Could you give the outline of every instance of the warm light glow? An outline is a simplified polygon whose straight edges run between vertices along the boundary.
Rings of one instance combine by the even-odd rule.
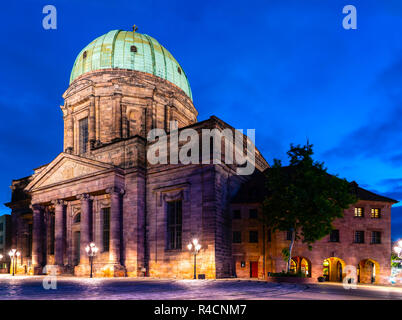
[[[17,258],[18,257],[20,256],[20,252],[18,250],[16,253]]]
[[[199,251],[201,249],[201,245],[199,244],[198,243],[195,247],[196,251]]]
[[[190,250],[192,249],[192,245],[190,242],[187,246],[189,251]]]
[[[198,239],[194,238],[196,239],[192,239],[194,240],[192,241],[195,247],[196,245],[197,247],[198,241]]]
[[[87,245],[85,249],[87,253],[88,253],[90,249],[89,245],[88,247]]]
[[[0,260],[4,257],[2,256],[4,255],[0,254]]]

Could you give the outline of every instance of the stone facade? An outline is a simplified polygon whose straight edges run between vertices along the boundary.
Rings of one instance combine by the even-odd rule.
[[[89,274],[89,261],[84,248],[92,241],[101,249],[94,262],[95,276],[139,276],[191,278],[193,274],[192,258],[185,245],[196,236],[202,244],[202,249],[198,256],[198,272],[207,278],[228,277],[233,274],[229,201],[247,178],[236,174],[235,166],[230,164],[169,164],[151,165],[145,158],[150,145],[146,138],[149,130],[156,128],[164,130],[169,133],[171,121],[177,121],[179,131],[190,127],[201,135],[201,129],[235,130],[216,117],[197,123],[197,113],[190,99],[176,86],[155,76],[132,70],[107,70],[89,72],[75,79],[63,96],[66,102],[62,107],[64,118],[64,151],[50,163],[35,169],[33,176],[13,181],[13,200],[9,203],[16,226],[13,234],[14,246],[24,253],[20,262],[23,272],[34,274],[54,271],[58,274],[68,273],[83,276]],[[181,248],[167,249],[167,203],[180,200],[182,208]],[[110,212],[110,222],[108,226],[108,248],[104,250],[104,230],[103,211],[106,207]],[[88,134],[87,145],[83,148],[80,136],[80,122],[83,118],[88,120]],[[268,165],[258,150],[256,156],[257,170],[264,170]],[[32,249],[26,248],[29,242],[23,235],[26,229],[31,229]]]

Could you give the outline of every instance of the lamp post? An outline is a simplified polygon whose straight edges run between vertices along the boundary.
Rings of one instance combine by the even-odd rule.
[[[87,245],[85,249],[89,257],[90,263],[90,278],[92,278],[93,268],[93,260],[96,255],[97,251],[98,253],[98,249],[95,244],[95,243],[92,242],[88,245]]]
[[[196,279],[196,257],[199,252],[201,248],[201,245],[199,244],[197,239],[195,237],[187,246],[189,250],[194,256],[194,279]]]
[[[17,259],[20,255],[20,252],[15,249],[11,249],[9,252],[10,260],[11,258],[12,270],[13,270],[12,275],[13,276],[15,275],[15,271],[17,263]]]

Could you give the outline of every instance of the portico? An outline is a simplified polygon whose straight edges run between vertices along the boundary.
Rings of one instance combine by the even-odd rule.
[[[43,273],[43,267],[47,268],[47,272],[54,270],[57,274],[73,272],[77,275],[86,275],[89,271],[88,257],[85,248],[92,241],[102,248],[101,257],[108,256],[106,260],[102,259],[97,265],[98,271],[107,268],[109,272],[117,272],[123,275],[125,271],[121,264],[121,254],[120,250],[122,231],[121,221],[124,190],[124,179],[121,173],[121,169],[117,169],[110,165],[69,154],[62,153],[42,172],[37,175],[27,187],[32,196],[32,264],[29,272],[33,274]],[[101,211],[106,207],[110,211],[110,228],[109,239],[103,239],[108,235],[102,231],[104,223]],[[80,236],[79,244],[73,241],[74,232],[79,232]],[[79,214],[80,216],[78,229],[74,218]],[[110,242],[109,248],[103,248],[103,242]],[[79,251],[79,259],[74,259],[74,254]],[[49,232],[42,231],[50,228]],[[54,215],[54,224],[51,222]]]

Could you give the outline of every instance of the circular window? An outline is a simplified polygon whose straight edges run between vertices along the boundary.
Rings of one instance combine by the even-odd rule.
[[[134,45],[132,45],[130,49],[132,53],[133,52],[137,52],[137,47]]]
[[[181,69],[182,68],[178,67],[177,70],[180,75],[182,72],[181,73]]]

